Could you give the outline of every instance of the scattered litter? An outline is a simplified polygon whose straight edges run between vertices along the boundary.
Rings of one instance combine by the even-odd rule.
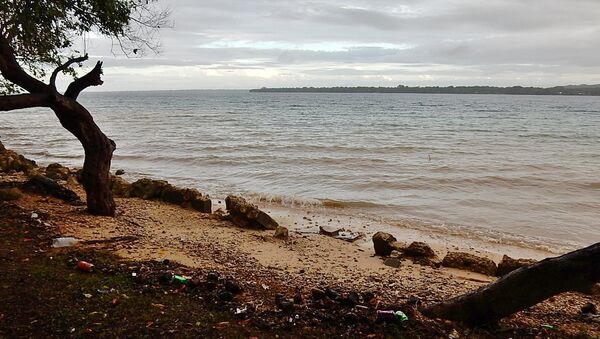
[[[242,307],[244,308],[236,308],[235,315],[239,315],[244,314],[247,312],[247,306]]]
[[[399,324],[404,327],[406,326],[409,319],[408,318],[405,313],[401,311],[385,310],[377,310],[377,320],[379,321],[394,322],[400,323]]]
[[[268,290],[269,288],[269,286],[264,284],[261,284],[261,285],[264,290]]]
[[[77,268],[82,271],[89,272],[91,272],[94,266],[94,265],[88,262],[84,261],[79,261],[77,264]]]
[[[92,294],[86,293],[84,293],[83,296],[88,299],[92,298]]]
[[[319,234],[350,242],[353,242],[363,237],[365,234],[347,231],[343,229],[334,229],[334,228],[319,226]]]
[[[33,212],[31,215],[32,220],[33,219],[35,219],[39,218],[39,215],[37,213]]]
[[[79,240],[73,237],[60,237],[52,240],[52,247],[57,248],[66,247],[70,247],[76,245],[79,241]]]
[[[541,327],[547,329],[551,330],[555,330],[556,328],[555,326],[548,324],[542,324]]]
[[[178,275],[173,275],[172,280],[174,282],[176,282],[183,285],[187,284],[188,280],[188,279],[182,276]]]
[[[350,242],[353,242],[363,237],[365,235],[361,233],[357,233],[346,231],[342,231],[336,236],[334,238]]]

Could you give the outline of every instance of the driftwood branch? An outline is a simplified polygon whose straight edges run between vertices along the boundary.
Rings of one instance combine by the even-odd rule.
[[[422,313],[429,317],[459,321],[474,325],[491,323],[534,305],[555,295],[570,291],[586,293],[590,293],[596,283],[600,282],[600,242],[589,247],[571,252],[562,256],[546,259],[530,266],[524,267],[514,271],[492,283],[473,292],[450,299],[421,309]]]
[[[34,107],[49,107],[49,95],[40,93],[33,94],[22,94],[12,95],[0,96],[0,111],[9,111],[19,109],[29,108]]]
[[[102,68],[102,62],[98,61],[96,65],[92,70],[82,77],[73,81],[68,87],[64,94],[65,96],[76,100],[80,93],[87,88],[91,86],[98,86],[103,84],[101,77],[103,73]]]
[[[76,63],[80,63],[85,61],[88,60],[88,55],[86,54],[83,56],[69,59],[68,61],[63,64],[57,67],[53,72],[50,77],[49,84],[54,88],[56,88],[55,83],[56,83],[56,79],[59,73],[64,71],[68,69],[72,64]]]

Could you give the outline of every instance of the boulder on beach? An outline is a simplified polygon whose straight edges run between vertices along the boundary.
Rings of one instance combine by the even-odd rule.
[[[375,254],[381,256],[389,256],[393,250],[398,249],[397,242],[395,237],[388,233],[382,232],[378,232],[373,235],[372,239],[374,246]]]
[[[498,265],[496,275],[500,277],[505,275],[517,269],[531,265],[538,261],[531,259],[515,259],[508,256],[504,255],[501,261]]]
[[[241,227],[246,227],[262,229],[269,229],[274,230],[279,226],[277,222],[267,214],[259,209],[258,207],[248,202],[244,199],[240,197],[232,195],[230,195],[225,198],[226,207],[230,214],[232,222]]]
[[[199,194],[191,198],[189,202],[191,208],[203,213],[211,213],[212,211],[212,202],[210,198],[199,193]]]
[[[399,268],[401,265],[401,259],[399,258],[391,257],[384,259],[384,265],[395,268]]]
[[[421,242],[412,242],[408,247],[404,249],[404,254],[409,257],[420,258],[427,258],[432,259],[437,257],[435,253],[427,243]]]
[[[0,172],[28,172],[32,170],[37,167],[36,163],[13,151],[6,149],[0,141]]]
[[[57,163],[53,163],[49,165],[48,165],[46,169],[46,176],[49,178],[56,180],[67,180],[72,172],[68,168]]]
[[[131,184],[131,196],[140,198],[148,200],[160,198],[162,193],[163,189],[169,185],[167,181],[161,180],[155,180],[147,178],[143,178],[138,180]]]
[[[460,269],[492,276],[496,275],[497,266],[491,259],[477,256],[472,254],[461,252],[449,252],[444,258],[442,262],[442,266],[447,267]]]
[[[126,198],[131,197],[131,184],[122,178],[117,176],[111,176],[111,190],[113,194],[117,197],[121,197]]]
[[[31,177],[28,181],[23,184],[23,189],[39,194],[45,195],[49,195],[53,196],[73,205],[83,205],[83,203],[78,195],[73,191],[61,185],[54,180],[44,176],[38,175]]]
[[[130,196],[137,197],[148,200],[158,200],[173,204],[176,204],[185,207],[190,207],[198,211],[205,213],[211,213],[212,204],[210,198],[201,194],[198,190],[186,188],[178,188],[169,184],[167,181],[161,180],[154,180],[146,178],[143,178],[131,184],[130,192]],[[119,177],[114,177],[112,181],[117,182],[124,179],[114,179]]]

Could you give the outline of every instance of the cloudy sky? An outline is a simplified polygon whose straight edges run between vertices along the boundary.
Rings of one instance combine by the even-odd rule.
[[[149,54],[139,60],[112,56],[108,42],[96,37],[87,37],[88,50],[92,56],[105,60],[105,84],[101,90],[202,89],[307,86],[345,86],[368,85],[378,86],[415,85],[529,85],[544,86],[600,82],[600,0],[402,0],[328,0],[314,1],[292,0],[224,0],[214,1],[192,0],[163,0],[162,5],[171,8],[173,27],[161,31],[162,54]]]

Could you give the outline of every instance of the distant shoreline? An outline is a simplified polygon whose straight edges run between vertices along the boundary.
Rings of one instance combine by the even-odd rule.
[[[250,92],[287,93],[407,93],[430,94],[492,94],[515,95],[556,95],[579,96],[600,96],[600,85],[578,85],[558,86],[545,88],[539,87],[524,87],[520,86],[504,87],[482,86],[451,86],[441,87],[437,86],[419,87],[411,87],[401,85],[396,87],[368,87],[364,86],[352,87],[305,87],[283,88],[269,88],[265,87],[258,89],[251,89]]]

